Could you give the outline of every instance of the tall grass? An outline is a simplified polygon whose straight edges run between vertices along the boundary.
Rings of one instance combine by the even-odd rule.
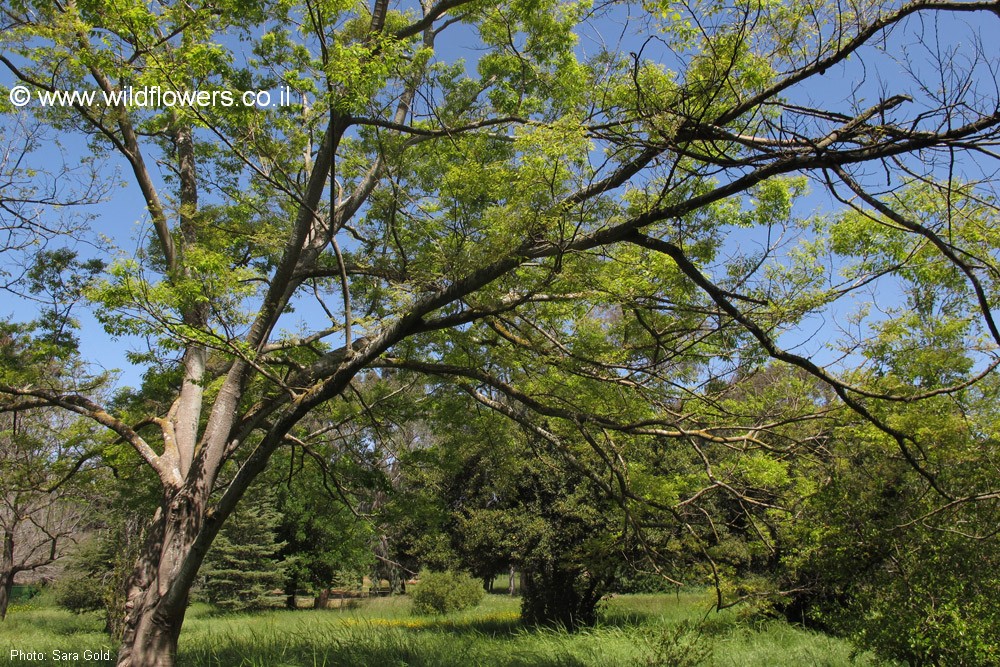
[[[733,612],[706,615],[707,604],[703,594],[693,592],[676,595],[620,595],[606,603],[601,626],[572,634],[556,630],[529,630],[519,626],[518,600],[499,595],[488,596],[478,608],[445,617],[412,615],[407,598],[384,598],[361,601],[354,609],[330,611],[277,611],[244,615],[221,615],[202,603],[191,606],[182,633],[178,659],[181,667],[458,667],[685,667],[689,665],[727,666],[878,665],[869,655],[852,661],[852,646],[844,641],[808,632],[778,621],[752,622]],[[101,661],[10,661],[9,649],[79,651],[109,646],[97,616],[77,616],[55,609],[44,599],[32,605],[15,608],[0,629],[0,665],[101,665]]]

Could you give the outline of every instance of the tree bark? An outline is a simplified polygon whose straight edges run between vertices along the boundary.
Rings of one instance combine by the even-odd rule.
[[[0,555],[0,621],[5,619],[12,593],[15,573],[13,559],[13,551],[14,545],[12,531],[4,531],[3,550],[2,555]]]
[[[176,661],[177,645],[184,615],[183,609],[164,612],[155,605],[143,610],[139,618],[137,627],[126,631],[127,636],[131,633],[131,640],[124,643],[119,652],[117,665],[133,667],[174,667]]]
[[[5,619],[13,589],[13,575],[6,572],[0,573],[0,621]]]
[[[185,490],[178,493],[158,511],[131,578],[126,599],[124,631],[117,661],[118,667],[174,667],[176,660],[178,639],[184,619],[191,585],[222,520],[205,521],[206,503]]]

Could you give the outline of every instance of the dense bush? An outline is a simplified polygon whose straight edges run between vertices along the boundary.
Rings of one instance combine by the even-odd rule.
[[[1000,585],[1000,562],[994,541],[974,542],[939,532],[910,542],[910,551],[902,551],[854,589],[847,607],[833,617],[835,628],[851,636],[860,645],[869,647],[883,656],[913,665],[1000,665],[1000,607],[996,602],[996,593]]]
[[[420,582],[412,596],[414,611],[420,614],[444,614],[474,607],[483,599],[485,592],[481,582],[465,572],[425,572],[420,574]]]
[[[791,533],[785,553],[782,588],[797,591],[783,608],[786,617],[845,637],[887,659],[910,665],[1000,665],[1000,607],[996,603],[996,592],[1000,586],[1000,551],[994,530],[1000,519],[1000,508],[981,502],[957,503],[935,510],[942,501],[924,488],[920,478],[897,459],[882,456],[870,446],[834,470],[826,485],[808,501],[803,517]],[[960,441],[961,430],[944,422],[936,432],[939,446],[981,445]],[[939,475],[955,486],[982,473],[954,464]],[[933,415],[922,414],[918,416],[931,424]],[[979,539],[968,538],[978,532]]]
[[[630,563],[624,562],[615,569],[612,589],[614,593],[631,594],[676,592],[677,587],[672,581],[657,573],[638,570]]]
[[[58,580],[54,587],[55,601],[59,606],[71,611],[78,613],[100,610],[104,608],[105,587],[101,580],[85,576],[78,576],[74,574]]]
[[[80,613],[105,609],[107,600],[115,549],[106,535],[94,535],[79,545],[69,560],[69,564],[53,586],[55,600],[58,605],[73,612]]]

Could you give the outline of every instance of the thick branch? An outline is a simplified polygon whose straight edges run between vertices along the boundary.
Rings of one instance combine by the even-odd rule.
[[[45,400],[48,405],[59,407],[84,416],[113,431],[132,446],[159,476],[166,488],[177,488],[180,484],[180,477],[177,470],[166,465],[142,437],[131,427],[109,413],[101,406],[87,397],[75,394],[62,394],[51,390],[15,387],[4,385],[0,387],[0,392],[15,396],[29,396]]]

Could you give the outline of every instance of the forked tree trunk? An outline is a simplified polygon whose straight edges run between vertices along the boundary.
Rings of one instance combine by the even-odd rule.
[[[159,509],[130,581],[126,601],[124,631],[117,661],[118,667],[173,667],[176,662],[178,640],[185,616],[190,588],[220,522],[213,521],[209,526],[204,520],[204,503],[195,502],[191,495],[181,492],[169,503],[167,512]]]

